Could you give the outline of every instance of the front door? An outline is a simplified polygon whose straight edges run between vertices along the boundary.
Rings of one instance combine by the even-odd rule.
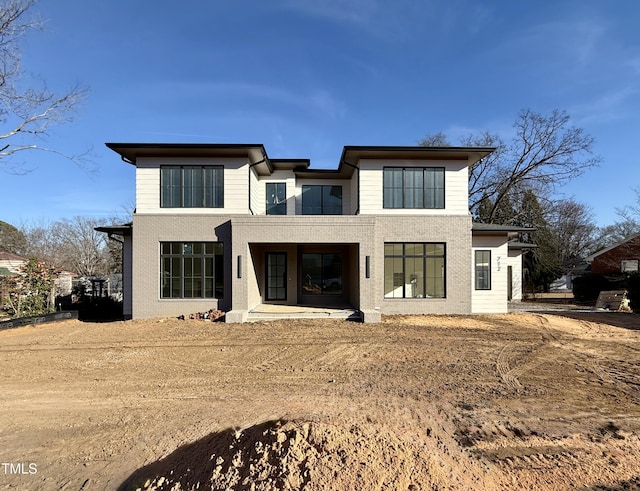
[[[265,276],[266,280],[265,299],[268,301],[282,301],[287,299],[287,252],[266,252],[266,272]]]

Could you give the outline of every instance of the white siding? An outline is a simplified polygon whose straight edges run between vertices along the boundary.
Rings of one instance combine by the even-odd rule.
[[[295,184],[295,215],[302,215],[302,185],[338,185],[342,187],[342,214],[345,215],[353,214],[350,212],[351,198],[351,186],[349,180],[341,179],[298,179]]]
[[[360,172],[360,214],[406,214],[418,215],[422,214],[433,215],[469,214],[468,203],[468,170],[466,161],[441,161],[435,160],[431,161],[415,160],[385,160],[363,159],[359,162]],[[445,167],[445,209],[383,209],[383,170],[384,166],[401,167]]]
[[[515,249],[517,250],[509,250],[507,265],[512,267],[512,301],[522,301],[522,280],[523,282],[522,273],[522,250]]]
[[[143,214],[151,213],[156,214],[183,214],[187,215],[208,214],[249,214],[248,177],[248,160],[241,158],[212,158],[208,159],[202,158],[138,158],[136,164],[136,214]],[[160,208],[160,165],[224,165],[224,208]]]
[[[264,192],[261,193],[259,179],[254,169],[249,169],[250,191],[250,211],[254,214],[265,214],[264,207],[265,209],[264,198]]]
[[[507,279],[509,260],[508,255],[507,240],[507,236],[474,236],[472,240],[471,262],[472,266],[472,313],[503,313],[508,311],[507,292]],[[475,250],[491,250],[491,290],[475,290]]]

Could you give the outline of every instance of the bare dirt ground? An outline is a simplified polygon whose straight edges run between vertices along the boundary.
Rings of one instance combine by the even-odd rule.
[[[169,319],[98,324],[71,321],[0,331],[0,489],[38,490],[193,489],[273,490],[278,489],[422,490],[433,489],[640,490],[640,315],[616,313],[559,315],[518,313],[492,316],[393,316],[376,325],[320,320],[281,321],[239,325]]]

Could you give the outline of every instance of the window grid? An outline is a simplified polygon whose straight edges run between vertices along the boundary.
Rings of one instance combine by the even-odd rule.
[[[223,298],[224,294],[223,261],[223,244],[219,242],[160,242],[161,286],[161,298]]]
[[[444,180],[445,169],[441,167],[383,167],[383,207],[389,209],[444,209],[445,205]]]
[[[446,247],[444,243],[384,243],[384,280],[385,298],[446,298]]]
[[[161,208],[220,208],[224,206],[224,170],[223,166],[161,166],[160,203]]]

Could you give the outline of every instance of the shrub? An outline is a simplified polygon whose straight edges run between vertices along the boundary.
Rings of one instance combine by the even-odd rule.
[[[604,275],[588,273],[573,279],[573,295],[576,300],[586,302],[596,301],[600,292],[602,291],[611,289],[611,283]]]

